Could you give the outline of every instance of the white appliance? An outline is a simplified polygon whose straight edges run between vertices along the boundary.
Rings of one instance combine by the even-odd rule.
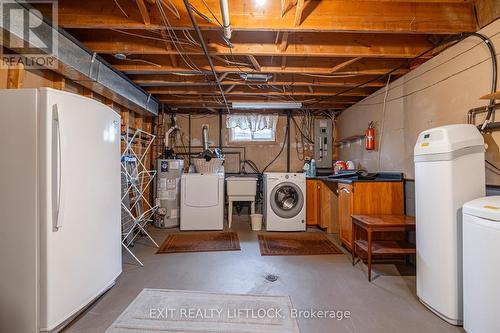
[[[3,237],[0,243],[0,326],[2,331],[27,333],[57,331],[91,302],[111,287],[121,271],[120,180],[120,116],[111,109],[96,101],[70,93],[45,88],[37,89],[0,90],[0,139],[3,143],[0,170],[1,179],[0,222]]]
[[[462,320],[462,205],[466,202],[485,195],[484,141],[478,130],[472,124],[437,127],[420,133],[414,149],[415,171],[417,272],[417,295],[421,302],[436,314],[451,324],[460,325]]]
[[[306,212],[306,182],[304,173],[264,173],[264,212],[266,228],[267,231],[306,231],[306,226],[305,216]]]
[[[463,207],[463,266],[464,328],[468,333],[500,332],[500,317],[498,311],[500,307],[500,267],[498,263],[498,255],[500,251],[500,196],[494,196],[477,199],[467,203]]]
[[[180,230],[222,230],[224,226],[224,173],[209,173],[205,174],[199,173],[187,173],[182,175],[181,182],[181,211]]]

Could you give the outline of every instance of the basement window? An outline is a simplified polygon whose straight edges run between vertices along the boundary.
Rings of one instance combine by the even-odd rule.
[[[267,142],[276,140],[276,125],[278,117],[277,115],[270,115],[248,114],[243,115],[239,114],[227,115],[226,126],[230,131],[230,142]]]
[[[235,142],[242,141],[248,142],[249,141],[275,141],[275,129],[265,129],[253,131],[249,129],[244,130],[238,127],[231,129],[231,141]]]

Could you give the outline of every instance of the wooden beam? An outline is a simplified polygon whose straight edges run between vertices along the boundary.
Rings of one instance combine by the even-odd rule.
[[[253,55],[249,55],[247,56],[248,58],[252,64],[255,70],[260,72],[261,71],[261,67],[259,63],[256,58]]]
[[[272,84],[276,86],[311,87],[327,88],[330,87],[353,87],[374,78],[371,76],[361,76],[341,78],[321,78],[301,75],[299,74],[279,74],[273,75]],[[202,76],[181,76],[170,74],[148,74],[144,75],[138,74],[133,74],[129,76],[134,82],[146,88],[151,87],[210,87],[214,85],[214,82],[206,79]],[[258,83],[245,82],[222,78],[221,85],[225,86],[229,86],[233,85],[237,86],[258,85]],[[374,87],[379,88],[384,86],[385,82],[375,82],[368,83],[365,87]],[[230,73],[226,72],[221,75],[227,76]]]
[[[93,98],[94,96],[94,95],[93,91],[84,87],[83,86],[82,94],[84,97]]]
[[[285,70],[286,68],[286,60],[287,60],[286,56],[282,56],[281,61],[281,67],[280,65],[281,70]]]
[[[165,30],[163,29],[159,31],[162,37],[165,41],[164,40],[164,45],[169,55],[172,66],[177,67],[177,62],[176,55],[173,53],[171,53],[175,51],[172,48],[171,43],[168,41],[169,37]]]
[[[278,97],[289,96],[309,98],[312,97],[319,97],[332,96],[335,92],[293,92],[289,92],[285,93],[276,91],[249,92],[233,91],[229,90],[230,86],[225,93],[227,96],[236,97],[257,97],[261,96],[266,97]],[[173,97],[177,97],[181,96],[186,97],[201,97],[220,96],[220,92],[216,92],[216,91],[200,93],[199,91],[194,90],[190,91],[190,90],[168,93],[170,92],[162,92],[158,90],[153,90],[156,97],[161,98],[165,98],[169,96]],[[370,95],[373,91],[371,93],[359,92],[348,92],[340,96],[345,97],[365,97]],[[344,89],[339,89],[337,92],[342,90]]]
[[[338,64],[338,59],[318,58],[312,63],[310,59],[295,57],[282,57],[286,59],[279,63],[261,64],[261,73],[268,73],[290,74],[325,75],[337,76],[346,75],[380,75],[385,74],[395,68],[406,65],[406,61],[394,59],[363,59],[354,63],[347,69],[337,71],[334,75],[331,72],[333,67]],[[165,61],[164,57],[159,56],[157,57],[148,57],[147,60],[157,64],[157,66],[146,63],[114,60],[113,66],[117,69],[127,74],[159,74],[178,73],[211,75],[210,69],[203,57],[191,57],[191,59],[202,72],[196,73],[184,64],[179,65],[183,67],[173,67]],[[215,63],[214,67],[217,72],[240,73],[241,68],[235,65],[230,65],[223,63]],[[399,75],[407,73],[408,69],[402,68],[393,74]]]
[[[24,65],[21,63],[16,64],[18,65],[13,66],[9,66],[7,72],[7,89],[17,89],[22,88],[24,79],[25,70],[24,69]]]
[[[339,64],[333,67],[331,73],[333,73],[337,72],[346,67],[362,59],[362,57],[355,57],[357,58],[350,59]]]
[[[226,87],[225,94],[228,94],[236,85],[234,84],[232,85],[227,88]],[[197,93],[199,93],[198,90]]]
[[[427,35],[387,34],[331,33],[315,33],[307,32],[297,33],[281,32],[277,44],[275,32],[262,32],[258,33],[246,32],[235,32],[231,40],[233,47],[231,49],[220,43],[220,34],[210,31],[204,33],[208,49],[211,55],[226,56],[247,55],[260,56],[279,56],[283,55],[307,57],[356,57],[413,58],[432,47]],[[139,36],[145,37],[132,36],[120,31],[100,30],[83,30],[79,29],[69,31],[73,36],[83,43],[90,49],[98,53],[111,54],[121,53],[142,55],[153,54],[170,54],[175,55],[179,52],[170,44],[170,36],[162,29],[162,38],[152,32],[138,32]],[[182,53],[192,55],[204,55],[200,48],[191,46],[184,46]]]
[[[500,99],[500,91],[496,91],[496,92],[485,95],[480,98],[482,99]]]
[[[288,45],[288,38],[289,32],[285,31],[282,34],[281,38],[281,42],[278,48],[280,53],[284,53],[287,49]]]
[[[302,15],[304,7],[304,0],[297,0],[295,17],[294,22],[294,26],[296,27],[300,26],[302,18]]]
[[[296,13],[288,12],[281,18],[282,8],[281,1],[267,1],[265,15],[249,15],[249,13],[263,13],[255,0],[231,0],[231,28],[236,32],[244,30],[263,31],[292,30],[297,31],[374,32],[450,34],[476,30],[476,24],[471,3],[467,1],[442,1],[438,2],[420,1],[375,1],[329,0],[315,1],[314,9],[304,18],[299,26],[294,26]],[[58,0],[58,25],[64,28],[75,28],[156,29],[165,28],[157,11],[150,12],[150,26],[145,26],[143,19],[135,4],[129,1],[122,1],[121,4],[130,17],[124,17],[112,1],[92,0],[81,1],[67,0]],[[173,5],[179,10],[180,18],[172,21],[173,29],[191,29],[192,26],[181,0],[171,0]],[[213,22],[199,21],[201,30],[219,30],[219,26]],[[210,8],[219,8],[219,0],[205,0]],[[210,12],[203,6],[196,6],[200,12],[210,17]],[[40,7],[42,11],[49,9]]]
[[[63,90],[65,89],[65,85],[66,81],[65,82],[65,77],[56,73],[55,72],[52,81],[53,79],[53,84],[52,86],[54,89]]]
[[[113,109],[114,105],[113,101],[109,99],[106,98],[104,104],[109,107]]]
[[[135,0],[138,7],[143,21],[146,26],[149,26],[151,23],[151,21],[148,9],[144,1],[145,0]]]

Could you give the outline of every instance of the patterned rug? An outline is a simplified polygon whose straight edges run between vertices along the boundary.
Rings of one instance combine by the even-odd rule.
[[[297,321],[292,314],[292,304],[288,296],[278,296],[218,293],[154,289],[144,289],[105,332],[107,333],[144,333],[148,332],[179,333],[286,333],[299,333]]]
[[[178,233],[169,234],[164,241],[157,252],[157,254],[166,253],[202,252],[219,251],[236,251],[240,250],[239,238],[237,232],[193,232],[187,233],[182,232]]]
[[[258,235],[260,251],[262,256],[295,255],[317,255],[344,254],[341,250],[327,238],[325,234],[318,232],[307,232],[297,233],[264,233]]]

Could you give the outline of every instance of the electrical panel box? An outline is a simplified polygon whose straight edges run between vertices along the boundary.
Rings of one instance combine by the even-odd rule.
[[[316,168],[332,168],[332,142],[333,140],[332,123],[331,119],[315,119],[314,124],[314,134],[315,132],[314,141],[314,158],[316,162]]]

